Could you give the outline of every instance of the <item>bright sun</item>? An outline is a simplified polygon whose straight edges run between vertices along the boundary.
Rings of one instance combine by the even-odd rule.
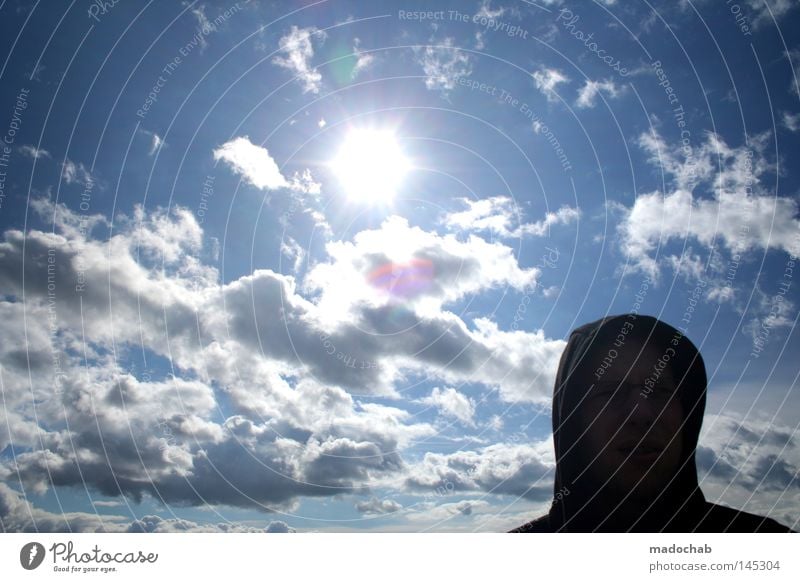
[[[388,202],[392,199],[410,166],[391,131],[368,129],[358,129],[349,132],[331,164],[333,170],[349,198],[370,203]]]

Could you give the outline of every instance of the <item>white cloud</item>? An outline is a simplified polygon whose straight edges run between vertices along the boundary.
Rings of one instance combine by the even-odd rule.
[[[205,37],[210,32],[214,30],[212,23],[208,19],[205,14],[205,5],[202,4],[194,8],[191,11],[197,21],[199,34],[196,37],[198,40],[199,49],[201,53],[209,45]]]
[[[285,521],[277,520],[269,523],[265,529],[265,533],[294,533],[296,530],[288,525]]]
[[[490,512],[494,509],[488,501],[479,499],[464,499],[460,501],[447,503],[424,502],[420,504],[413,509],[417,510],[407,516],[410,521],[422,522],[430,522],[437,526],[447,524],[449,527],[449,521],[455,518],[470,518],[470,522],[481,511]]]
[[[771,196],[762,183],[763,177],[775,167],[765,157],[767,134],[751,137],[751,147],[730,148],[719,136],[708,134],[703,144],[690,150],[690,156],[682,158],[683,153],[680,147],[669,147],[656,131],[640,136],[640,144],[649,155],[651,163],[658,166],[672,182],[672,189],[666,195],[656,192],[639,195],[631,208],[627,209],[619,228],[623,250],[638,268],[657,278],[660,267],[651,256],[657,247],[673,240],[695,239],[707,248],[716,242],[732,253],[755,249],[777,249],[797,255],[800,251],[798,204],[793,198]],[[692,193],[703,186],[712,193],[712,198],[705,198]]]
[[[414,374],[428,374],[453,387],[464,382],[493,388],[506,401],[549,403],[554,373],[564,341],[546,339],[543,333],[503,332],[493,322],[478,318],[471,327],[454,314],[433,309],[426,313],[397,305],[352,304],[353,317],[325,327],[324,294],[312,302],[299,294],[294,278],[263,269],[220,285],[218,272],[195,258],[203,244],[203,233],[189,209],[135,209],[130,217],[116,217],[113,237],[95,240],[80,224],[84,217],[41,199],[33,207],[45,218],[56,216],[55,232],[7,230],[0,246],[0,283],[6,295],[0,303],[0,334],[7,338],[0,349],[5,402],[0,417],[0,451],[13,441],[18,455],[0,462],[0,480],[22,482],[27,491],[41,493],[54,486],[81,485],[110,499],[124,495],[134,501],[153,496],[168,503],[293,510],[301,497],[355,493],[381,480],[396,479],[406,471],[403,450],[437,431],[401,408],[357,400],[357,394],[397,396],[394,383]],[[519,289],[535,281],[536,271],[520,269],[510,248],[472,237],[467,241],[425,232],[395,218],[379,229],[331,247],[330,265],[345,271],[378,263],[398,250],[396,240],[409,241],[405,251],[431,261],[437,270],[434,288],[427,290],[440,301],[504,284]],[[127,350],[141,350],[169,360],[173,375],[145,377],[141,371],[121,368]],[[466,420],[470,408],[443,391],[437,404]],[[169,532],[194,526],[152,518],[135,527]],[[48,264],[55,264],[56,295],[52,303],[48,295]],[[25,272],[25,303],[13,299],[22,296],[21,271]],[[103,525],[84,515],[87,529]],[[101,224],[103,217],[87,217],[92,224]],[[220,418],[221,399],[228,413]],[[112,520],[118,530],[128,524]]]
[[[549,235],[551,226],[559,224],[568,224],[577,220],[580,216],[580,211],[575,208],[564,206],[553,212],[548,212],[543,220],[532,223],[522,224],[515,233],[518,235],[527,235],[542,236]]]
[[[501,6],[496,9],[492,9],[491,4],[491,0],[481,0],[478,11],[476,13],[476,18],[496,19],[502,16],[506,13],[506,8]]]
[[[309,273],[306,284],[308,290],[323,292],[318,304],[324,312],[344,318],[363,302],[373,306],[382,306],[400,300],[409,305],[424,304],[430,307],[458,300],[466,295],[501,286],[508,286],[521,290],[526,286],[534,285],[539,272],[535,269],[520,269],[512,248],[496,242],[490,243],[477,236],[471,236],[464,242],[450,234],[443,236],[410,226],[405,218],[393,216],[385,220],[379,229],[362,231],[355,236],[353,242],[333,241],[327,244],[326,251],[333,261],[328,263],[318,263]]]
[[[800,48],[795,48],[786,52],[785,55],[789,63],[792,74],[789,89],[790,93],[800,98]]]
[[[474,420],[475,408],[475,404],[473,400],[462,394],[453,388],[444,388],[434,387],[430,396],[420,399],[421,403],[436,407],[441,410],[442,414],[456,419],[466,426],[475,426]]]
[[[153,133],[152,138],[151,148],[149,152],[150,157],[157,152],[163,147],[164,143],[163,139],[157,134]]]
[[[50,158],[51,156],[47,150],[30,145],[23,145],[18,148],[21,153],[31,158],[36,159]]]
[[[288,34],[282,37],[279,42],[280,50],[284,56],[277,56],[273,58],[273,63],[294,73],[303,86],[303,93],[319,93],[322,80],[321,74],[311,66],[310,62],[314,55],[312,36],[323,41],[326,37],[326,33],[314,27],[302,28],[293,25]]]
[[[580,210],[565,206],[554,212],[548,212],[542,220],[531,223],[520,223],[521,219],[519,209],[511,198],[503,196],[497,196],[485,199],[473,200],[463,198],[460,201],[469,208],[462,211],[446,214],[441,221],[451,229],[458,229],[463,231],[490,232],[504,238],[517,238],[528,235],[535,236],[542,236],[549,235],[550,227],[557,224],[568,224],[580,218]]]
[[[475,34],[475,46],[476,50],[482,50],[486,47],[485,40],[485,30],[478,30]]]
[[[740,2],[741,14],[747,19],[746,22],[752,23],[755,29],[765,25],[772,26],[798,5],[794,0],[759,0],[743,0]],[[689,6],[689,0],[681,0],[681,7],[685,9]],[[710,0],[699,0],[700,3],[708,3]],[[695,5],[699,1],[695,0]]]
[[[132,521],[123,516],[96,513],[76,512],[53,513],[34,506],[19,493],[4,483],[0,481],[0,519],[5,533],[42,532],[101,533],[254,533],[294,532],[284,521],[271,521],[265,528],[261,529],[237,523],[200,524],[187,520],[176,518],[165,518],[155,515],[147,515]],[[96,501],[95,506],[110,506],[108,502]]]
[[[392,499],[379,499],[373,496],[368,501],[360,501],[355,504],[356,509],[362,514],[371,515],[391,514],[399,511],[404,507],[399,503]]]
[[[289,280],[270,272],[258,272],[219,288],[214,282],[218,276],[195,264],[196,226],[189,211],[178,208],[115,223],[115,234],[108,242],[85,239],[71,225],[75,217],[59,206],[58,233],[7,231],[0,253],[0,281],[7,296],[21,296],[20,270],[25,242],[26,303],[6,299],[0,303],[2,334],[22,328],[22,312],[28,313],[27,337],[5,342],[1,351],[5,402],[1,450],[12,438],[18,451],[13,463],[0,462],[0,479],[20,479],[31,491],[43,491],[53,485],[84,485],[112,497],[124,493],[136,500],[147,494],[182,504],[224,504],[258,508],[295,507],[297,497],[353,491],[379,474],[397,472],[403,467],[397,451],[434,430],[427,425],[413,422],[408,413],[391,407],[359,404],[341,388],[314,382],[298,361],[285,335],[275,334],[282,309],[305,363],[334,383],[349,383],[334,369],[313,325],[298,318],[311,306],[292,294]],[[137,345],[171,360],[176,377],[145,379],[120,368],[108,354],[114,344],[117,354]],[[172,266],[165,271],[157,261],[151,269],[136,260],[142,247],[171,256]],[[57,294],[52,307],[47,300],[47,256],[55,258]],[[224,390],[231,415],[218,420],[218,390]],[[349,384],[370,383],[370,371],[351,370]],[[87,281],[80,293],[74,288],[79,275]],[[54,396],[55,352],[59,362]],[[261,347],[254,325],[266,325],[261,331]],[[217,387],[195,378],[211,378]],[[31,376],[37,385],[31,393]]]
[[[602,93],[611,98],[616,98],[622,94],[624,87],[618,87],[611,79],[599,81],[586,80],[584,85],[579,91],[579,95],[576,102],[576,106],[580,108],[593,108],[595,105],[595,99],[598,94]]]
[[[287,182],[274,160],[270,155],[267,149],[252,143],[247,136],[240,136],[222,145],[213,152],[214,159],[224,161],[237,173],[241,175],[249,183],[262,190],[273,190],[288,186]]]
[[[66,159],[62,164],[62,169],[61,178],[68,184],[78,184],[86,187],[89,185],[94,183],[94,179],[91,174],[82,163],[76,163],[68,159]]]
[[[473,200],[465,198],[460,199],[461,203],[467,206],[466,210],[446,214],[443,219],[443,223],[452,229],[471,230],[478,232],[488,231],[501,236],[511,237],[511,228],[513,224],[519,222],[519,209],[511,198],[504,196],[497,196],[488,198]]]
[[[552,485],[555,466],[551,440],[547,439],[529,444],[495,444],[476,451],[460,451],[450,454],[426,453],[422,462],[410,467],[407,485],[414,490],[429,496],[444,495],[472,492],[490,492],[496,495],[506,495],[525,498],[534,501],[542,501],[552,497]]]
[[[536,88],[538,89],[547,97],[548,101],[555,102],[559,102],[558,89],[558,85],[569,82],[569,78],[560,71],[552,68],[542,68],[532,73]]]
[[[770,517],[796,530],[799,517],[797,509],[800,505],[800,451],[794,443],[797,427],[779,425],[766,415],[744,417],[731,413],[707,414],[704,421],[697,451],[698,476],[706,497],[711,501]]]
[[[34,532],[117,532],[125,530],[124,522],[125,518],[121,516],[109,516],[79,512],[66,512],[57,514],[35,507],[16,491],[4,483],[0,481],[0,519],[4,532],[11,533]]]
[[[161,148],[166,146],[163,138],[156,133],[151,131],[140,128],[139,132],[146,136],[150,138],[151,145],[148,154],[150,156],[152,156],[159,152]]]
[[[782,118],[783,126],[791,132],[795,132],[800,131],[800,114],[794,114],[787,112],[783,112]]]
[[[710,301],[717,301],[718,303],[731,302],[734,298],[734,290],[732,286],[719,285],[717,286],[710,287],[706,295],[707,299]]]
[[[771,294],[765,293],[757,282],[752,291],[754,296],[748,304],[747,315],[751,317],[742,327],[743,331],[750,334],[754,349],[763,350],[770,340],[777,340],[775,330],[781,328],[794,329],[795,303],[786,296],[788,287],[775,286],[775,291]]]
[[[157,211],[146,214],[142,206],[136,205],[132,219],[133,226],[131,237],[138,251],[142,251],[150,256],[153,260],[162,261],[168,264],[174,264],[199,251],[202,245],[202,230],[189,210],[181,207],[173,207],[171,216]],[[118,222],[125,221],[127,217],[119,217]]]
[[[291,237],[287,236],[281,240],[281,254],[291,260],[293,265],[292,270],[295,274],[298,272],[306,256],[306,250],[298,244],[296,240]]]
[[[425,84],[428,89],[441,91],[445,95],[455,88],[460,78],[469,76],[472,72],[472,64],[468,53],[464,52],[454,45],[454,39],[449,37],[441,41],[438,46],[427,46],[417,52],[418,61],[423,68],[426,77]]]
[[[356,37],[353,41],[354,45],[352,50],[356,57],[356,62],[351,73],[353,78],[357,77],[359,74],[373,65],[375,61],[375,56],[371,53],[366,53],[361,50],[361,43],[360,39]]]

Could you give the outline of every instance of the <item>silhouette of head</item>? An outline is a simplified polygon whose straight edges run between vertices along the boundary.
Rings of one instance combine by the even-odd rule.
[[[596,482],[605,482],[619,492],[630,492],[637,497],[648,497],[658,494],[663,485],[677,472],[681,461],[683,408],[676,394],[677,381],[670,367],[666,366],[656,381],[653,377],[663,354],[651,345],[643,344],[643,338],[634,337],[612,353],[615,357],[600,379],[595,378],[576,412],[580,424],[586,427],[585,445],[578,450]],[[586,361],[590,370],[604,369],[602,353],[595,350]]]
[[[678,528],[682,509],[705,501],[697,484],[695,452],[705,406],[706,378],[703,362],[697,349],[680,331],[652,317],[629,314],[605,318],[574,330],[562,356],[556,380],[553,405],[553,429],[557,465],[555,491],[571,491],[551,508],[551,516],[567,531],[661,530],[673,522]]]

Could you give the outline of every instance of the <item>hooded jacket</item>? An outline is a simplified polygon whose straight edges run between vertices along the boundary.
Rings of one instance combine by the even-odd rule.
[[[705,409],[707,381],[704,363],[698,350],[679,330],[651,316],[625,314],[604,318],[575,329],[571,334],[560,361],[555,381],[552,409],[552,425],[556,464],[553,499],[548,513],[511,531],[510,533],[557,532],[792,532],[772,519],[707,502],[698,484],[695,454]],[[682,434],[682,457],[676,474],[647,506],[631,511],[631,501],[604,483],[595,482],[580,459],[579,451],[585,427],[579,426],[578,415],[574,413],[593,380],[596,370],[587,368],[593,354],[608,352],[615,342],[635,337],[643,344],[655,347],[662,352],[670,348],[670,365],[683,411]]]

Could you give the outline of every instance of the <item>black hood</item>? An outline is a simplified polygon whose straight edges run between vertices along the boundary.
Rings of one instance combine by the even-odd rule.
[[[695,453],[705,409],[707,381],[704,363],[697,348],[677,329],[651,316],[626,314],[604,318],[576,329],[572,332],[561,358],[555,381],[552,411],[552,426],[557,467],[554,485],[554,499],[548,514],[553,531],[686,531],[692,529],[691,522],[703,508],[705,500],[698,486]],[[578,453],[585,427],[578,426],[575,411],[595,379],[597,370],[588,368],[589,357],[601,352],[607,352],[614,342],[635,337],[640,344],[654,347],[662,352],[669,349],[672,374],[678,384],[677,396],[681,402],[684,415],[681,428],[682,456],[679,472],[634,520],[625,509],[629,501],[618,493],[612,493],[605,483],[593,483]]]

